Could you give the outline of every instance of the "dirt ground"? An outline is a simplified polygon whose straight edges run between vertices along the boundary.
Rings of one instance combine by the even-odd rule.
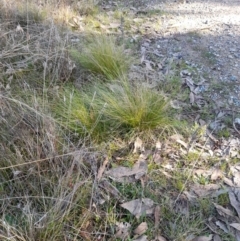
[[[197,92],[191,89],[196,98],[205,99],[205,104],[213,107],[216,115],[221,111],[229,110],[233,110],[237,113],[235,117],[238,117],[240,104],[240,86],[239,88],[240,77],[240,0],[234,0],[229,1],[219,0],[189,0],[184,3],[179,0],[169,0],[167,1],[154,0],[150,1],[128,1],[124,3],[125,7],[132,9],[137,13],[142,14],[152,11],[153,15],[147,20],[153,25],[157,20],[159,23],[159,28],[155,27],[154,31],[147,36],[147,42],[143,43],[144,48],[149,52],[153,53],[159,58],[160,63],[165,58],[180,61],[185,64],[187,69],[192,69],[195,73],[195,77],[191,75],[192,84],[198,86]],[[160,20],[156,17],[158,12],[161,15]],[[155,63],[159,61],[155,59]]]
[[[194,1],[189,0],[186,4],[181,4],[169,1],[163,5],[164,11],[173,13],[171,17],[164,20],[166,30],[165,34],[168,34],[174,36],[169,42],[174,45],[178,45],[180,50],[179,53],[186,61],[199,66],[199,70],[207,73],[212,81],[221,85],[222,89],[213,92],[212,96],[216,101],[219,97],[222,102],[232,104],[231,100],[233,100],[233,104],[239,107],[240,103],[239,87],[240,75],[240,33],[239,28],[240,24],[240,1],[224,1],[216,0]]]

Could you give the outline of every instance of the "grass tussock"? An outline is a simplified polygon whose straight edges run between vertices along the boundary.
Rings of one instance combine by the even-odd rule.
[[[77,49],[72,49],[70,52],[74,59],[79,62],[81,66],[93,73],[102,75],[106,78],[110,80],[116,79],[122,76],[124,76],[129,68],[130,64],[129,57],[125,52],[124,47],[116,44],[116,40],[112,37],[104,35],[94,35],[86,46],[80,51],[75,50]]]
[[[66,142],[67,137],[62,134],[58,125],[51,117],[45,113],[46,108],[42,109],[42,103],[36,98],[26,101],[1,94],[1,103],[5,113],[4,118],[1,118],[0,133],[0,147],[1,153],[0,176],[0,191],[1,195],[0,204],[0,211],[1,215],[0,220],[0,239],[3,240],[25,241],[42,240],[75,240],[83,224],[88,218],[89,214],[86,213],[92,193],[91,174],[91,170],[85,166],[84,161],[89,152],[85,149],[74,149],[70,141]]]
[[[105,137],[115,133],[125,133],[129,131],[135,131],[152,130],[156,128],[164,128],[171,125],[171,121],[167,112],[168,104],[164,96],[160,93],[156,91],[156,92],[139,85],[134,86],[125,81],[118,84],[99,84],[86,88],[82,91],[75,90],[71,92],[66,92],[64,96],[61,97],[63,103],[59,104],[57,110],[58,114],[62,117],[66,125],[78,133],[92,136],[95,139],[99,137]]]

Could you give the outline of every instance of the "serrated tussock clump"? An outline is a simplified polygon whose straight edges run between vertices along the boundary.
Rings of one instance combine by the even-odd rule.
[[[75,60],[80,63],[82,67],[96,74],[99,74],[110,80],[118,78],[124,75],[127,71],[130,65],[129,56],[125,52],[123,45],[117,45],[115,40],[112,36],[98,35],[94,35],[91,39],[87,45],[83,47],[82,52],[75,49],[70,49],[70,53]]]
[[[63,119],[65,124],[72,129],[80,134],[89,135],[96,139],[105,136],[110,136],[114,133],[125,133],[131,130],[135,131],[150,130],[160,127],[160,128],[164,128],[172,124],[167,111],[168,104],[164,96],[160,93],[146,88],[140,85],[132,85],[126,81],[120,83],[110,84],[97,84],[86,87],[81,91],[75,89],[65,92],[64,96],[62,99],[64,103],[59,105],[60,108],[56,108],[57,111]]]

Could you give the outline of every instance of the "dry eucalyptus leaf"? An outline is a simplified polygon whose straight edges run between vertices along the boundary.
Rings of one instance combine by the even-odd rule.
[[[120,206],[126,209],[132,214],[138,218],[142,215],[145,214],[153,214],[154,210],[154,203],[151,199],[147,198],[142,198],[144,199],[137,199],[121,204]]]
[[[194,83],[190,77],[187,77],[185,80],[185,82],[191,91],[191,92],[194,91]]]
[[[176,142],[180,144],[186,149],[188,148],[188,144],[183,141],[179,139],[176,141]]]
[[[214,219],[210,218],[206,224],[210,230],[214,232],[215,233],[219,232],[218,231],[218,228],[214,222],[215,221],[217,220],[214,220],[215,218]]]
[[[240,218],[240,204],[237,200],[234,193],[231,191],[229,191],[229,197],[231,205],[233,206],[237,213],[239,218]]]
[[[230,226],[238,230],[239,232],[240,230],[240,223],[232,223],[228,225],[230,225]]]
[[[24,33],[24,31],[22,27],[21,27],[19,23],[16,28],[16,32],[19,32]]]
[[[190,92],[189,96],[190,104],[194,104],[195,98],[193,92]]]
[[[193,174],[199,177],[203,176],[204,177],[209,177],[207,176],[211,175],[211,171],[209,170],[201,169],[197,169],[193,171]]]
[[[184,191],[183,194],[185,194],[188,199],[190,203],[196,203],[197,198],[198,199],[196,195],[194,193],[186,191]]]
[[[114,29],[112,28],[118,28],[122,25],[119,23],[111,23],[109,24],[110,28]]]
[[[153,162],[157,164],[161,164],[163,160],[163,159],[160,153],[157,152],[153,154]]]
[[[147,160],[141,159],[139,159],[134,165],[132,169],[135,173],[134,176],[135,174],[135,179],[137,179],[137,180],[144,176],[147,172],[148,168],[146,161]]]
[[[154,240],[151,241],[168,241],[162,236],[158,235],[157,238],[156,236]]]
[[[139,237],[138,238],[133,240],[134,241],[148,241],[147,238],[147,236],[145,235],[143,235]]]
[[[146,232],[148,228],[148,226],[146,222],[142,222],[134,231],[134,235],[135,234],[138,236],[140,236]]]
[[[223,177],[223,173],[220,169],[217,169],[213,170],[213,171],[211,175],[211,180],[213,181],[217,181],[215,180],[219,179]]]
[[[162,145],[160,141],[157,141],[155,146],[156,150],[161,150]]]
[[[225,223],[221,221],[216,221],[216,225],[226,233],[229,233],[229,231]]]
[[[219,235],[215,234],[213,238],[213,241],[222,241],[222,240]]]
[[[181,194],[175,204],[175,207],[174,208],[177,213],[179,213],[184,214],[187,218],[189,215],[189,204],[188,199],[186,195]]]
[[[224,183],[231,187],[234,187],[234,185],[232,181],[232,180],[229,179],[225,177],[223,179]]]
[[[154,225],[156,230],[159,226],[160,222],[160,207],[161,206],[157,205],[154,210],[154,220],[155,224]]]
[[[146,61],[144,61],[146,65],[146,69],[150,71],[154,71],[152,67],[151,66],[150,62],[145,60]]]
[[[236,231],[235,234],[236,241],[240,241],[240,232],[238,231]]]
[[[107,171],[106,173],[109,177],[118,179],[119,178],[126,176],[129,176],[133,174],[132,170],[129,168],[121,166],[118,167],[114,168],[113,168]]]
[[[138,180],[144,176],[147,172],[148,167],[147,166],[146,160],[142,159],[140,159],[134,164],[133,168],[129,168],[120,166],[120,167],[113,168],[106,172],[106,175],[118,182],[132,182],[136,180]]]
[[[107,158],[106,158],[103,163],[101,167],[99,168],[97,176],[97,180],[99,181],[101,179],[104,172],[106,168],[106,166],[108,163],[109,159]]]
[[[120,222],[122,223],[117,222],[116,225],[117,225],[116,230],[117,231],[115,235],[116,238],[119,238],[123,240],[129,237],[129,230],[131,227],[131,225],[129,223],[125,222]]]
[[[183,136],[179,134],[175,134],[169,137],[170,142],[171,141],[175,141],[175,142],[179,140],[182,140],[183,138]]]
[[[192,241],[211,241],[212,239],[212,235],[208,235],[210,236],[200,236],[193,239]]]
[[[195,193],[200,197],[214,196],[214,192],[215,194],[217,190],[220,189],[220,185],[215,184],[211,184],[203,185],[202,185],[197,184],[193,185],[191,189]]]
[[[239,172],[235,172],[233,175],[233,181],[236,187],[240,187],[240,173]]]
[[[140,149],[140,151],[144,151],[143,143],[141,139],[138,137],[137,137],[134,143],[134,149],[133,153],[137,153]]]
[[[233,212],[230,210],[223,207],[222,206],[215,203],[213,203],[216,208],[216,209],[219,214],[220,215],[224,217],[233,217],[235,216]]]
[[[111,184],[111,183],[106,180],[101,180],[100,184],[99,182],[99,187],[100,187],[106,191],[106,194],[107,192],[109,196],[111,195],[115,198],[119,200],[124,200],[121,198],[123,198],[121,194],[116,187]]]

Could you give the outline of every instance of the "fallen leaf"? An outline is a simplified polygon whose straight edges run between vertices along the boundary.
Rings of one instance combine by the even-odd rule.
[[[24,33],[24,31],[22,27],[21,27],[19,23],[16,28],[16,32],[19,32]]]
[[[207,178],[210,174],[211,176],[211,171],[209,170],[201,169],[197,169],[193,171],[193,174],[199,177],[202,177],[200,176]]]
[[[200,197],[214,196],[214,194],[219,188],[220,190],[220,185],[215,184],[211,184],[203,185],[196,184],[192,186],[192,191],[198,195]]]
[[[231,187],[234,187],[234,185],[232,181],[232,180],[229,179],[225,177],[223,179],[224,183]]]
[[[138,137],[137,137],[134,143],[134,149],[133,153],[137,153],[140,149],[140,151],[144,151],[143,143],[141,139]]]
[[[143,18],[134,18],[133,21],[137,23],[144,21],[141,19]]]
[[[197,197],[194,193],[186,191],[182,192],[185,194],[188,199],[190,203],[196,203]]]
[[[136,172],[132,172],[132,169],[126,167],[120,166],[119,167],[113,168],[107,171],[106,173],[109,177],[118,179],[119,178],[126,176],[132,175]]]
[[[212,235],[208,235],[210,236],[199,236],[193,239],[192,241],[211,241],[212,239]]]
[[[162,236],[157,235],[159,236],[155,237],[155,239],[151,241],[168,241]]]
[[[145,214],[150,215],[148,214],[153,214],[154,208],[154,203],[151,199],[147,198],[142,198],[144,199],[137,199],[127,202],[124,203],[120,205],[122,207],[126,209],[132,214],[138,218],[142,215]]]
[[[116,187],[106,180],[101,180],[100,184],[99,182],[99,187],[105,190],[106,194],[107,192],[109,196],[110,193],[115,199],[120,200],[121,200],[122,196],[121,194]]]
[[[140,236],[146,232],[148,228],[148,226],[146,222],[143,222],[133,231],[135,235],[136,234],[138,236]]]
[[[146,65],[146,69],[150,71],[153,71],[153,67],[152,69],[150,62],[145,60],[146,61],[144,61]]]
[[[119,238],[123,240],[129,237],[129,230],[131,226],[129,223],[125,222],[120,222],[122,223],[117,222],[116,225],[117,225],[116,230],[117,231],[115,235],[116,238]]]
[[[230,204],[233,206],[237,213],[239,218],[240,218],[240,204],[237,200],[234,193],[231,191],[229,191],[229,194]]]
[[[238,231],[237,230],[235,234],[236,240],[236,241],[240,241],[240,232]]]
[[[145,60],[145,54],[142,54],[140,61],[141,65]]]
[[[238,230],[239,232],[240,230],[240,223],[232,223],[228,225],[230,225],[230,226]]]
[[[189,88],[191,92],[194,91],[194,87],[195,89],[194,84],[194,83],[190,77],[187,77],[185,80],[185,82]]]
[[[213,181],[217,181],[215,180],[219,179],[223,177],[223,172],[219,169],[214,169],[211,175],[211,180]]]
[[[218,228],[214,222],[216,221],[215,218],[209,218],[208,222],[206,224],[210,230],[214,232],[214,233],[218,233]]]
[[[237,174],[237,172],[233,174],[233,181],[236,187],[240,187],[240,173],[238,172]]]
[[[190,104],[192,104],[193,106],[195,98],[193,92],[190,92],[189,96]]]
[[[183,138],[183,136],[179,134],[173,134],[175,135],[171,135],[169,138],[169,140],[174,141],[182,140]]]
[[[119,23],[111,23],[109,24],[110,28],[114,29],[112,28],[118,28],[122,25]]]
[[[221,221],[216,221],[216,225],[226,233],[229,233],[229,231],[226,225],[226,224]]]
[[[160,153],[157,152],[153,154],[153,162],[157,164],[161,164],[163,160],[163,159]]]
[[[213,241],[222,241],[222,240],[219,235],[215,234],[213,238]]]
[[[180,213],[185,215],[187,218],[189,215],[189,205],[188,201],[187,196],[186,196],[182,194],[180,195],[179,195],[178,199],[175,203],[175,207],[176,213]]]
[[[160,222],[160,206],[157,205],[154,210],[154,221],[155,225],[154,223],[155,229],[158,229]]]
[[[101,179],[104,172],[107,164],[108,164],[109,159],[107,158],[106,158],[103,163],[101,167],[99,168],[97,176],[97,181],[99,181]]]
[[[138,238],[133,240],[134,241],[147,241],[147,236],[145,235],[143,235],[139,237]]]
[[[123,167],[122,166],[114,168],[111,169],[104,173],[114,180],[120,182],[133,182],[136,180],[138,180],[144,176],[147,172],[148,167],[147,166],[146,160],[142,159],[140,159],[134,164],[133,168]]]
[[[220,215],[224,217],[233,217],[235,216],[233,212],[230,210],[223,207],[222,206],[215,203],[213,203],[216,208],[216,209],[219,214]]]

